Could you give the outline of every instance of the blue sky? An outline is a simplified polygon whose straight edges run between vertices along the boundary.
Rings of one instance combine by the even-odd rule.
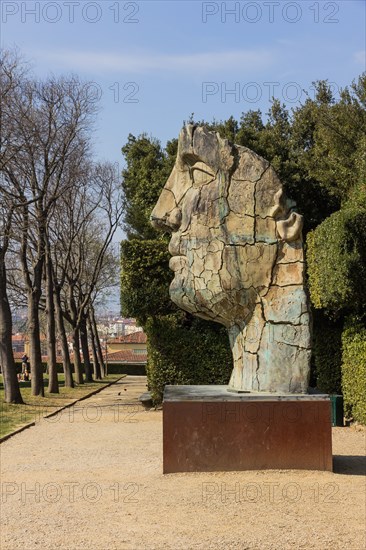
[[[291,107],[303,99],[302,88],[309,89],[313,80],[324,78],[334,83],[335,90],[348,84],[365,69],[365,3],[361,1],[288,1],[258,2],[145,1],[130,2],[111,0],[95,1],[2,1],[1,36],[2,46],[10,47],[17,45],[27,58],[31,60],[36,74],[43,76],[50,72],[57,74],[77,73],[84,79],[92,81],[91,92],[100,96],[102,105],[95,137],[95,151],[97,157],[122,163],[120,150],[130,132],[136,135],[146,132],[164,142],[177,135],[183,122],[194,112],[197,119],[221,119],[233,115],[238,118],[243,111],[260,108],[264,113],[268,110],[272,93]]]
[[[260,108],[266,114],[273,94],[291,107],[305,99],[301,89],[309,90],[313,80],[326,79],[334,83],[335,90],[348,84],[365,70],[365,3],[361,1],[263,1],[259,2],[143,1],[134,2],[113,0],[94,1],[33,1],[1,0],[1,45],[7,47],[18,46],[26,58],[31,60],[36,75],[77,73],[84,79],[92,82],[90,93],[101,97],[102,110],[99,116],[95,136],[95,157],[124,165],[120,150],[130,132],[137,135],[143,132],[158,138],[164,143],[178,134],[183,123],[193,111],[196,119],[224,119],[232,115],[239,118],[243,111]],[[108,306],[118,311],[117,295]],[[115,241],[124,237],[119,231]]]

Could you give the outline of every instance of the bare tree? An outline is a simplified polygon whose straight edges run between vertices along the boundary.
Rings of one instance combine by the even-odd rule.
[[[47,254],[48,220],[55,203],[74,180],[70,175],[70,167],[74,168],[88,153],[91,126],[96,109],[88,94],[87,86],[79,82],[78,78],[74,77],[68,80],[61,78],[50,78],[44,82],[29,80],[23,82],[12,103],[12,112],[8,116],[21,145],[16,154],[6,164],[4,171],[12,191],[21,197],[22,206],[17,215],[20,233],[20,242],[19,251],[28,303],[28,327],[31,347],[30,354],[32,377],[32,395],[44,395],[41,350],[39,334],[39,312],[45,263]],[[51,304],[49,292],[47,304]],[[53,272],[50,266],[47,273]]]
[[[7,286],[9,278],[5,263],[5,253],[13,264],[10,279],[14,297],[26,296],[32,377],[32,395],[44,395],[40,333],[40,310],[45,310],[48,353],[49,392],[58,392],[58,387],[55,343],[57,330],[61,343],[66,385],[73,387],[73,379],[65,327],[65,320],[72,326],[76,382],[83,383],[80,350],[80,336],[83,349],[84,366],[87,380],[93,380],[89,355],[88,332],[92,342],[93,360],[96,378],[104,374],[103,358],[95,321],[93,302],[103,286],[103,270],[108,262],[109,247],[122,215],[122,205],[119,176],[113,165],[106,163],[94,164],[89,160],[91,128],[97,108],[88,93],[88,84],[82,84],[75,76],[69,79],[52,77],[43,82],[35,81],[19,70],[16,56],[1,53],[5,68],[2,73],[1,118],[2,125],[0,166],[1,170],[0,188],[2,215],[0,222],[0,349],[8,400],[21,400],[15,371],[11,345],[12,322]],[[16,276],[21,269],[22,281]]]
[[[12,232],[12,226],[14,218],[14,212],[20,205],[20,196],[12,190],[5,176],[4,170],[17,154],[20,146],[9,114],[11,110],[13,102],[25,73],[26,68],[16,53],[1,50],[0,57],[1,66],[0,71],[0,125],[1,129],[0,136],[0,364],[3,374],[5,393],[5,401],[11,403],[23,403],[18,383],[12,348],[12,318],[7,289],[7,276],[6,255],[8,251]]]
[[[73,216],[69,221],[71,227],[74,223],[73,235],[75,235],[74,244],[70,252],[66,275],[66,284],[64,291],[65,317],[73,328],[73,344],[75,372],[78,383],[82,383],[81,368],[81,362],[79,353],[80,341],[83,351],[84,365],[87,382],[92,380],[92,373],[87,340],[87,321],[89,308],[92,303],[108,257],[109,248],[114,235],[120,223],[123,211],[121,196],[119,176],[111,163],[92,165],[88,178],[91,192],[88,197],[80,196],[78,202],[80,209],[85,214],[76,220]],[[69,214],[74,215],[74,211]]]
[[[83,384],[82,367],[80,352],[80,323],[77,323],[78,315],[76,292],[75,288],[82,276],[81,264],[83,266],[84,250],[83,240],[81,236],[85,226],[93,218],[97,205],[88,198],[90,194],[89,181],[90,165],[86,165],[79,172],[75,185],[68,189],[57,204],[53,218],[53,223],[49,226],[52,230],[54,278],[55,298],[56,311],[59,328],[64,324],[63,318],[72,326],[73,354],[76,383]],[[64,354],[68,355],[66,334],[62,337]],[[64,358],[64,371],[65,369],[65,356]]]
[[[88,325],[88,330],[92,351],[93,371],[95,380],[102,379],[102,371],[100,363],[98,358],[96,338],[91,318],[90,310],[89,309],[87,321]]]
[[[48,232],[51,245],[51,256],[54,300],[57,330],[61,345],[61,349],[65,379],[65,386],[74,387],[71,361],[65,325],[66,314],[65,316],[67,296],[65,292],[67,276],[71,268],[70,260],[73,249],[77,246],[76,240],[81,223],[85,216],[84,202],[83,197],[87,197],[87,189],[81,170],[77,175],[74,186],[67,189],[57,203],[48,227]],[[81,372],[81,361],[76,360],[81,358],[79,356],[74,361],[75,372],[78,383],[83,383]],[[76,348],[79,349],[79,341]]]
[[[48,368],[49,381],[48,388],[49,393],[59,393],[57,370],[56,343],[56,322],[55,313],[54,290],[52,260],[49,241],[47,238],[46,243],[46,259],[45,263],[46,267],[45,272],[46,300],[47,328],[47,346]]]
[[[0,207],[0,236],[1,240],[0,245],[0,365],[3,373],[5,393],[5,401],[9,403],[23,403],[18,383],[12,348],[12,319],[10,306],[7,294],[7,281],[5,257],[9,244],[10,232],[13,212],[12,207],[4,208],[4,202]]]
[[[102,348],[96,321],[94,305],[93,303],[89,309],[89,316],[91,328],[91,332],[93,336],[97,356],[97,360],[99,364],[101,377],[103,378],[106,374],[106,366],[104,360]]]

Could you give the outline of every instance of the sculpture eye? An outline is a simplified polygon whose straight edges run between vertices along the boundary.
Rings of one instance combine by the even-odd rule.
[[[191,175],[194,185],[197,186],[205,185],[209,183],[215,179],[215,175],[209,166],[202,162],[196,162],[191,168]]]

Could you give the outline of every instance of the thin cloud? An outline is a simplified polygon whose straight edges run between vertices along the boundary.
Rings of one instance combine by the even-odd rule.
[[[362,64],[365,70],[366,66],[366,52],[365,50],[361,50],[359,51],[358,51],[353,54],[354,60],[357,63]]]
[[[234,69],[241,71],[249,69],[270,67],[274,59],[273,53],[265,50],[238,50],[222,52],[214,52],[187,54],[183,55],[179,54],[168,55],[164,54],[119,54],[72,51],[63,50],[61,51],[37,52],[36,56],[60,65],[65,68],[70,70],[108,72],[125,72],[142,73],[152,71],[169,71],[173,72],[186,71],[199,73],[215,70],[229,70]]]

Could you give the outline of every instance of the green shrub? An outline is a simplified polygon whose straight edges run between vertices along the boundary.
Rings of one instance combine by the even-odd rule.
[[[146,369],[145,365],[137,365],[122,363],[111,363],[113,364],[108,363],[108,374],[124,374],[131,375],[135,376],[146,375]]]
[[[353,318],[348,320],[347,324],[342,336],[342,385],[344,397],[345,409],[346,417],[351,418],[363,424],[366,424],[366,326]]]
[[[338,315],[348,311],[362,310],[366,305],[366,210],[361,206],[351,205],[331,215],[313,231],[309,232],[307,238],[307,256],[310,296],[315,308],[324,308]]]
[[[159,318],[150,318],[145,327],[148,338],[148,363],[147,367],[148,385],[155,403],[161,403],[165,385],[190,384],[196,385],[209,384],[227,384],[232,370],[232,356],[226,329],[217,324],[194,318],[181,312],[175,315],[166,316]]]
[[[150,315],[158,315],[170,313],[177,309],[171,301],[169,295],[169,286],[173,276],[169,268],[169,262],[170,256],[166,240],[135,240],[121,242],[121,309],[124,316],[137,318],[139,323],[143,326]]]
[[[338,394],[342,393],[341,382],[341,365],[342,359],[341,344],[343,324],[341,321],[333,321],[327,318],[322,311],[314,311],[313,318],[313,351],[312,366],[311,385],[315,385],[318,389],[326,393],[334,394]]]
[[[161,402],[165,384],[227,384],[232,368],[232,357],[226,329],[218,324],[200,320],[178,309],[170,299],[169,288],[173,275],[168,266],[170,257],[166,238],[162,240],[136,240],[124,241],[121,245],[121,295],[122,311],[124,315],[137,318],[148,336],[148,363],[147,368],[148,384],[156,404]]]

